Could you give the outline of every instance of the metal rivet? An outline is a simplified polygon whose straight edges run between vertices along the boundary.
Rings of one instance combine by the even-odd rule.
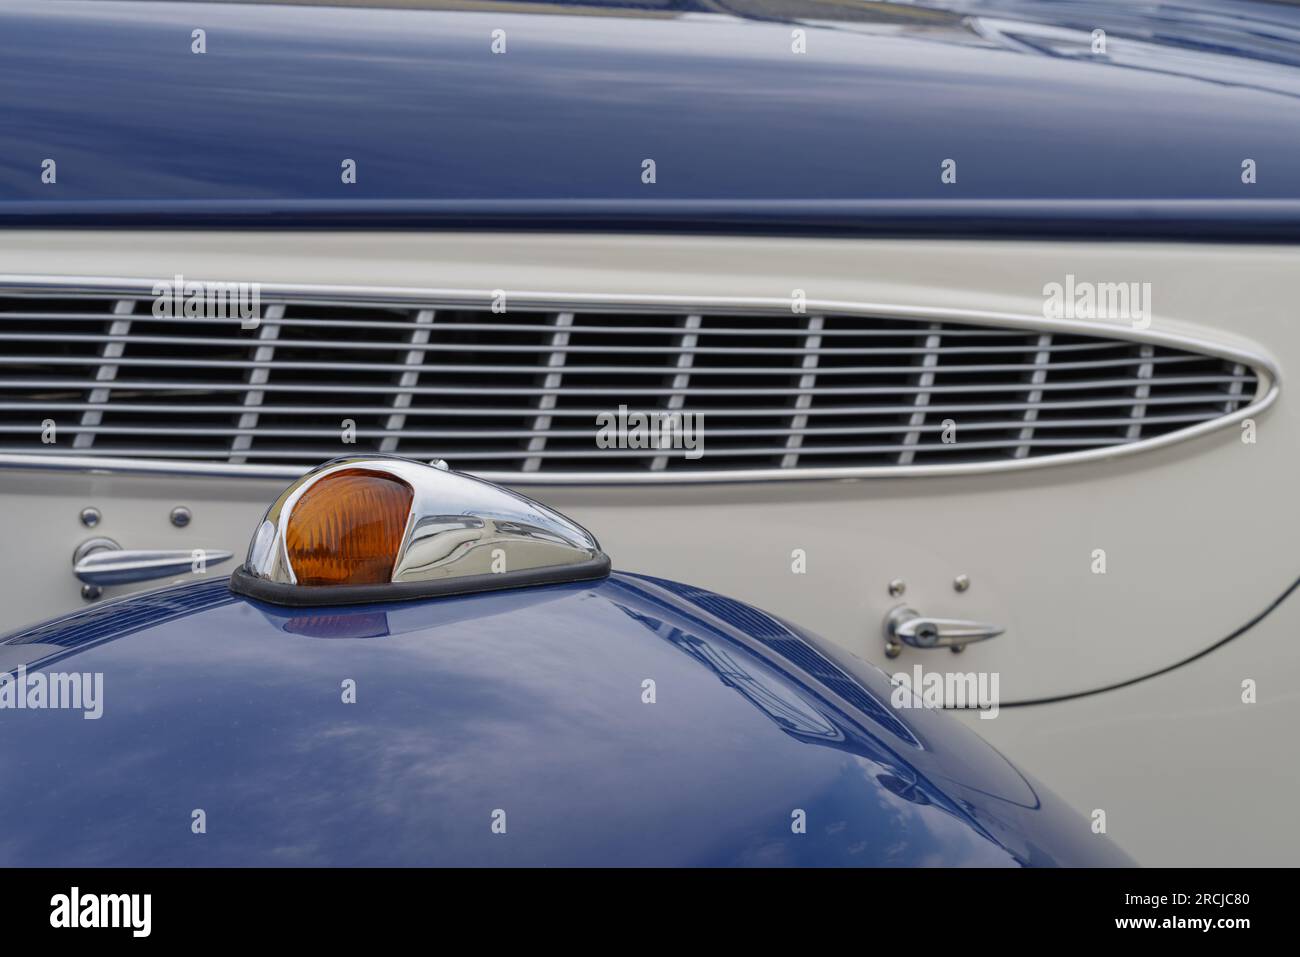
[[[966,645],[950,645],[950,650],[953,654],[957,654],[963,652]]]
[[[901,654],[902,646],[900,642],[891,639],[886,641],[885,648],[886,657],[891,659],[896,658]]]
[[[968,590],[970,586],[970,580],[968,575],[961,574],[955,577],[953,584],[954,589],[958,592],[964,592]]]
[[[103,594],[103,590],[101,586],[89,584],[83,584],[81,587],[81,597],[87,601],[94,601],[100,598]]]
[[[80,513],[80,520],[84,526],[92,528],[98,525],[102,517],[100,511],[93,507],[86,507]]]
[[[888,586],[888,591],[891,596],[896,598],[901,596],[905,593],[906,586],[904,581],[900,579],[895,579],[890,582]]]
[[[170,517],[171,523],[176,527],[181,528],[185,527],[190,523],[192,516],[191,510],[183,506],[177,506],[171,510]]]

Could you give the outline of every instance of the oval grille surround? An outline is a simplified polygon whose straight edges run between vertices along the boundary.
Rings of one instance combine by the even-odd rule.
[[[224,470],[290,476],[337,455],[377,452],[448,461],[457,469],[515,481],[629,481],[717,476],[794,478],[814,470],[920,471],[954,465],[1009,465],[1135,445],[1231,415],[1256,401],[1262,376],[1244,360],[1226,359],[1165,345],[1068,332],[858,315],[663,311],[591,306],[575,311],[516,310],[503,315],[461,304],[329,301],[263,294],[259,327],[243,330],[237,320],[155,318],[150,295],[56,293],[0,296],[0,455],[70,456],[218,465]],[[704,414],[704,456],[690,459],[679,449],[596,448],[597,416],[622,407],[632,411]],[[45,419],[58,423],[59,442],[40,442]],[[342,442],[345,419],[354,423],[355,443]]]

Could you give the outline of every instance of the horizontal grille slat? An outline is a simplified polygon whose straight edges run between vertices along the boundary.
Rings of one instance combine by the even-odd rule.
[[[710,472],[791,474],[823,468],[891,469],[1043,459],[1140,443],[1231,415],[1256,401],[1262,378],[1250,365],[1173,346],[1091,334],[880,315],[705,312],[619,305],[497,313],[452,302],[329,302],[280,294],[262,297],[260,323],[244,329],[237,318],[173,318],[155,313],[151,296],[83,292],[0,296],[0,454],[140,459],[247,467],[301,467],[340,455],[381,451],[423,459],[447,458],[452,466],[504,478],[681,476]],[[614,415],[622,405],[630,412],[703,416],[703,453],[633,444],[599,448],[597,417]],[[46,442],[51,420],[60,438]]]
[[[720,328],[709,331],[711,336],[789,336],[801,339],[806,338],[806,329],[773,327]],[[0,316],[0,322],[42,320],[97,321],[101,316],[95,313],[58,313],[8,312]],[[538,325],[503,322],[485,323],[458,322],[455,326],[457,330],[495,333],[538,330]],[[301,318],[265,320],[260,324],[281,326],[355,328],[355,322],[322,318]],[[589,326],[584,326],[584,332],[667,335],[671,330],[663,326]],[[978,329],[965,333],[966,337],[1010,339],[1022,334],[1014,330],[1000,329]],[[895,330],[832,330],[831,336],[880,337],[899,335]],[[198,327],[210,325],[240,326],[240,320],[233,318],[195,318],[183,320]],[[367,319],[367,328],[409,331],[410,322],[373,320]],[[147,315],[135,316],[136,321],[147,323],[175,323],[176,319]]]
[[[913,394],[1005,392],[1009,387],[1001,383],[920,386],[900,385],[872,386],[816,385],[811,387],[769,388],[695,388],[696,395],[756,395],[785,396],[813,393],[826,395]],[[617,388],[586,386],[494,387],[448,384],[424,386],[395,386],[385,391],[424,394],[446,393],[494,395],[536,395],[560,392],[571,395],[604,395],[619,393],[630,396],[669,397],[675,390],[665,387],[655,388],[632,386]],[[117,358],[112,361],[116,368],[136,366],[173,368],[180,366],[199,368],[241,370],[268,369],[339,372],[401,372],[404,366],[355,363],[308,363],[276,360],[241,362],[186,360],[136,360]],[[1044,383],[1040,390],[1068,390],[1136,387],[1146,381],[1137,377],[1080,382]],[[1213,384],[1254,382],[1251,376],[1212,376],[1164,377],[1161,384]],[[78,360],[47,359],[49,365],[86,364]],[[118,379],[124,391],[136,384],[132,379]],[[174,382],[154,387],[186,388]],[[485,374],[504,372],[487,365]],[[696,369],[693,376],[698,379],[707,373]],[[0,367],[14,361],[0,357]],[[322,382],[317,388],[328,391],[329,386]],[[275,387],[268,384],[265,388],[274,391]],[[0,376],[0,385],[6,384]]]
[[[173,359],[140,359],[124,360],[118,364],[161,367],[183,366],[250,369],[278,366],[283,368],[364,371],[406,371],[407,363],[305,362],[212,361],[199,359],[177,358]],[[470,371],[462,364],[420,363],[421,372],[532,373],[536,366],[489,363],[476,364]],[[564,376],[608,374],[662,376],[663,366],[629,366],[589,365],[567,368]],[[826,369],[817,376],[874,375],[909,375],[907,368],[896,366],[843,366]],[[1118,368],[1131,368],[1132,360],[1122,358],[1054,363],[1052,368],[1060,370]],[[721,367],[702,365],[692,367],[692,375],[724,375],[729,376],[763,374],[771,371],[770,367]],[[964,364],[947,372],[973,374],[1023,371],[1023,363],[1001,364]],[[1166,356],[1152,359],[1151,365],[1167,365],[1201,361],[1195,356]],[[44,365],[83,365],[88,361],[80,358],[49,357],[41,360]],[[26,365],[32,360],[20,357],[0,357],[0,365]],[[289,349],[305,344],[277,339],[277,346]],[[196,341],[174,340],[167,344],[191,346],[203,345]],[[414,353],[436,350],[430,347],[409,350]],[[1251,377],[1242,374],[1238,379],[1244,381]],[[58,341],[52,337],[44,342]]]
[[[360,438],[460,438],[529,439],[535,437],[535,430],[474,429],[470,430],[410,428],[404,425],[400,428],[357,428],[354,434]],[[710,429],[709,434],[721,438],[753,436],[805,436],[863,434],[894,434],[898,429],[893,426],[853,426],[820,428],[811,426],[779,428]],[[288,428],[259,426],[226,428],[191,425],[184,430],[186,434],[196,436],[221,436],[334,437],[340,430],[305,427]],[[1202,421],[1203,416],[1182,415],[1178,416],[1083,419],[1046,422],[1036,426],[1038,432],[1052,429],[1165,424]],[[130,426],[70,425],[61,429],[71,434],[87,433],[111,435],[176,435],[176,426]],[[591,437],[591,429],[549,428],[546,433],[549,438],[587,439]],[[1020,420],[982,422],[966,426],[971,431],[1011,429],[1021,426]],[[39,423],[22,426],[0,425],[0,435],[18,433],[40,433],[41,427]],[[909,432],[938,432],[944,430],[941,424],[909,426]]]
[[[938,352],[950,355],[1037,353],[1039,349],[1019,345],[993,346],[961,346],[945,348],[909,347],[849,348],[820,348],[809,350],[794,348],[755,348],[716,346],[686,349],[680,346],[602,347],[485,346],[450,343],[411,346],[413,351],[441,353],[469,352],[498,353],[628,355],[664,354],[673,357],[686,353],[693,355],[802,357],[806,355],[869,356],[921,356]],[[100,344],[127,338],[110,335],[8,334],[0,332],[0,341],[41,343]],[[198,346],[231,347],[233,338],[166,336],[152,336],[141,334],[128,337],[134,345],[159,345],[192,348]],[[287,338],[282,341],[292,345],[308,346],[323,351],[385,351],[392,348],[388,344],[365,342],[323,342]],[[1122,349],[1128,344],[1103,342],[1049,347],[1048,352],[1085,352]],[[377,331],[368,324],[364,329],[349,327],[358,332]],[[259,326],[279,328],[278,324],[268,322]],[[141,322],[133,317],[132,326],[138,326]],[[455,327],[452,331],[463,331],[462,327]]]
[[[420,416],[472,417],[506,414],[522,416],[529,413],[530,409],[505,407],[490,408],[456,405],[420,409],[404,413],[405,417]],[[987,413],[1023,411],[1039,408],[1039,403],[974,403],[958,405],[931,405],[926,407],[929,412],[974,412]],[[376,413],[388,411],[389,406],[291,406],[277,405],[277,414],[294,415]],[[81,411],[87,409],[109,409],[109,404],[49,402],[0,403],[0,411]],[[882,406],[836,406],[800,412],[800,415],[890,415],[896,407]],[[1075,410],[1085,408],[1132,407],[1132,402],[1127,397],[1088,401],[1054,402],[1053,410]],[[111,407],[118,412],[138,412],[185,415],[191,414],[188,409],[171,405],[157,405],[114,402]],[[1183,395],[1149,400],[1143,404],[1210,404],[1224,401],[1222,395],[1206,393],[1198,395]],[[712,414],[730,417],[770,417],[778,410],[774,407],[751,407],[747,408],[709,409]],[[607,410],[591,408],[570,408],[551,415],[590,419]],[[204,411],[218,413],[243,411],[243,405],[204,405]],[[1202,421],[1205,415],[1196,415],[1191,420]]]
[[[546,450],[531,452],[524,456],[512,451],[487,451],[449,447],[443,451],[448,457],[493,460],[521,458],[570,459],[592,457],[592,452],[585,450]],[[337,453],[326,446],[298,451],[250,451],[242,454],[252,457],[271,458],[285,456],[310,459],[328,459]],[[142,448],[114,451],[97,448],[85,451],[89,453],[139,456],[204,456],[203,450],[169,449],[156,452]],[[1124,444],[1123,438],[1091,439],[1044,439],[1034,438],[1029,445],[1051,447],[1084,445],[1101,446]],[[880,444],[826,447],[815,450],[821,454],[896,453],[899,446]],[[767,454],[766,447],[727,448],[710,451],[710,455],[733,457]],[[600,458],[646,458],[647,450],[609,449],[600,451]],[[1015,441],[1000,442],[969,442],[968,447],[978,449],[1013,449],[1022,443]],[[957,453],[962,450],[951,444],[913,444],[916,450]],[[2,447],[0,451],[13,452],[18,450],[12,447]]]

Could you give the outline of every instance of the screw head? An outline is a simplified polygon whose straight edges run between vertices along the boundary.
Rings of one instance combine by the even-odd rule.
[[[970,586],[970,579],[968,575],[964,574],[960,574],[954,578],[953,586],[956,591],[960,593],[968,590]]]
[[[950,651],[954,654],[958,654],[964,651],[965,645],[963,644],[959,644],[950,646]]]
[[[102,516],[99,510],[93,507],[86,507],[81,510],[80,515],[80,521],[86,527],[93,528],[99,524]]]
[[[890,596],[896,598],[901,596],[905,593],[906,586],[904,581],[900,579],[894,579],[889,583],[888,588]]]
[[[885,643],[885,653],[886,657],[892,659],[896,658],[901,654],[902,646],[900,642],[890,639]]]
[[[101,586],[89,584],[83,584],[81,587],[81,597],[87,601],[94,601],[99,599],[103,595],[103,590]]]
[[[192,514],[189,508],[182,506],[177,506],[170,511],[170,521],[175,527],[182,528],[188,526],[192,518]]]

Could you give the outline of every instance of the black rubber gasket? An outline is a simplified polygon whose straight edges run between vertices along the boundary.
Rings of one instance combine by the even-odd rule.
[[[607,577],[611,570],[611,560],[602,552],[595,557],[579,564],[416,582],[403,582],[362,585],[310,586],[270,582],[250,574],[242,565],[230,575],[230,591],[266,603],[295,607],[317,607],[395,602],[487,592],[523,587],[597,580]]]

